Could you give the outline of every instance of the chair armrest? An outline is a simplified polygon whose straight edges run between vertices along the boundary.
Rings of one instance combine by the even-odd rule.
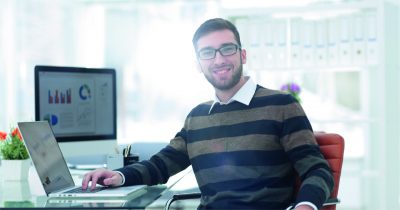
[[[183,194],[176,194],[172,196],[173,197],[169,199],[166,204],[164,208],[164,210],[168,210],[170,206],[174,201],[179,200],[194,199],[201,198],[201,193],[185,193]]]
[[[201,198],[201,193],[185,193],[183,194],[177,194],[173,195],[173,198],[176,200],[181,200],[192,199]]]
[[[325,206],[336,205],[340,203],[340,200],[337,198],[328,198],[328,200],[322,205]]]

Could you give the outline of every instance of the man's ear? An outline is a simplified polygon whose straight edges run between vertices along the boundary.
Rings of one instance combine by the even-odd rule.
[[[246,64],[247,58],[246,50],[244,48],[243,50],[242,48],[241,53],[242,64]]]

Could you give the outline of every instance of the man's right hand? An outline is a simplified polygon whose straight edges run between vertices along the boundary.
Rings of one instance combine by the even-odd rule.
[[[85,190],[88,188],[89,182],[91,182],[90,190],[94,190],[96,186],[96,184],[99,184],[105,186],[120,186],[122,183],[122,179],[121,175],[117,172],[101,168],[102,169],[97,169],[88,173],[84,175],[84,177],[82,181],[82,189]]]

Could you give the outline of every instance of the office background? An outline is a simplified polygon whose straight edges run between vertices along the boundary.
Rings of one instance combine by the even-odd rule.
[[[346,140],[345,160],[339,196],[342,202],[337,209],[400,209],[399,124],[400,90],[400,40],[400,0],[355,0],[351,1],[329,0],[275,1],[205,0],[118,0],[0,0],[0,130],[6,130],[18,121],[34,121],[34,108],[33,69],[35,65],[79,66],[88,67],[109,67],[117,69],[118,111],[118,140],[121,144],[137,142],[167,142],[179,131],[188,112],[194,105],[213,98],[213,89],[198,71],[191,40],[194,31],[204,20],[214,17],[223,17],[232,20],[241,31],[243,47],[248,50],[248,63],[244,67],[245,73],[252,76],[257,82],[269,88],[278,89],[288,82],[294,82],[302,88],[301,96],[302,104],[312,123],[314,130],[340,133]]]

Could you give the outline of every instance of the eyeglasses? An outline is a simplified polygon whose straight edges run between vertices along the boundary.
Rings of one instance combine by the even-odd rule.
[[[226,44],[221,47],[218,49],[210,48],[206,48],[202,49],[199,51],[197,53],[198,58],[202,60],[207,60],[214,59],[217,51],[223,56],[228,56],[232,55],[236,53],[238,49],[240,50],[241,48],[237,45],[232,43],[230,44]]]

